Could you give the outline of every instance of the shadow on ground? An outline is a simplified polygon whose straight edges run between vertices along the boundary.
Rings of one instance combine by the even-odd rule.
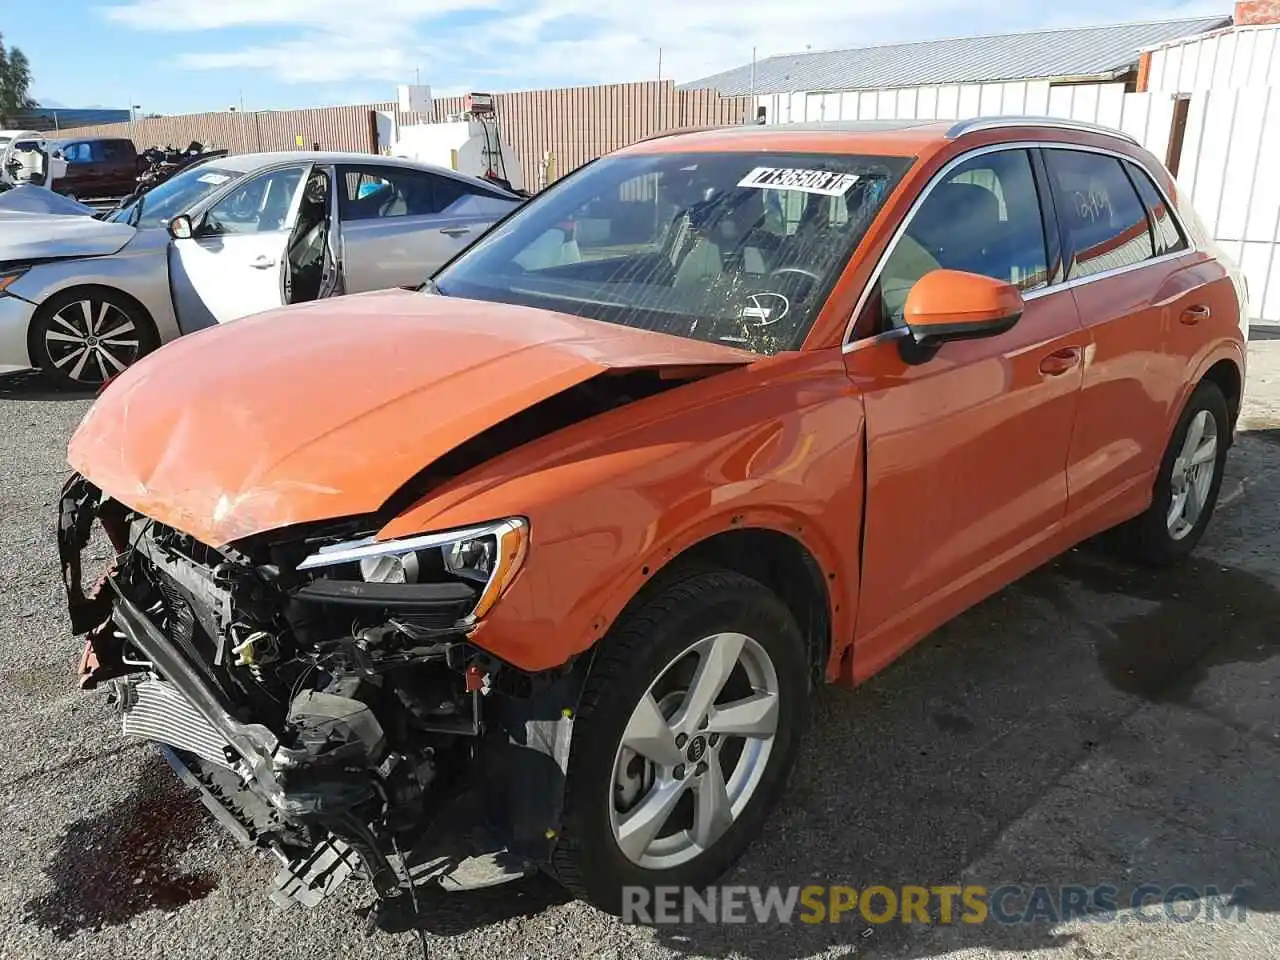
[[[58,939],[69,940],[82,931],[96,931],[125,922],[150,909],[170,911],[209,895],[217,885],[217,878],[207,873],[189,873],[180,866],[180,858],[200,837],[206,823],[168,766],[158,755],[140,771],[129,795],[111,808],[70,824],[58,841],[51,859],[41,868],[53,884],[53,889],[24,903],[22,919],[49,931]]]
[[[59,388],[38,371],[24,372],[0,376],[0,400],[37,401],[73,401],[91,399],[96,393],[92,390],[68,391]]]

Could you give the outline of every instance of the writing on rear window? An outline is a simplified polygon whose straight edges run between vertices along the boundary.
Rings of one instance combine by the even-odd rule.
[[[859,180],[859,175],[823,170],[787,168],[755,167],[736,186],[763,189],[790,190],[828,196],[842,196]]]

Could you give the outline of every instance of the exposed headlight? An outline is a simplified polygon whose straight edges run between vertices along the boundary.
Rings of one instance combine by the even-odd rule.
[[[351,565],[358,569],[361,579],[371,583],[404,584],[461,580],[480,586],[480,594],[470,617],[477,619],[485,615],[509,585],[522,565],[528,546],[528,522],[522,518],[511,518],[484,525],[381,542],[371,538],[325,546],[298,564],[299,572]]]
[[[28,272],[29,267],[0,269],[0,296],[6,295],[8,287]]]

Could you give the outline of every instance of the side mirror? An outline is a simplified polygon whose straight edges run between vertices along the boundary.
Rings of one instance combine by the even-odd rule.
[[[904,305],[904,322],[909,334],[900,341],[903,358],[909,363],[922,363],[931,358],[943,344],[950,341],[981,338],[999,335],[1012,328],[1024,312],[1024,302],[1018,289],[1008,282],[973,273],[938,268],[926,274],[911,289]]]
[[[171,237],[176,240],[189,239],[194,236],[194,229],[190,216],[181,214],[174,217],[169,221],[168,228]]]

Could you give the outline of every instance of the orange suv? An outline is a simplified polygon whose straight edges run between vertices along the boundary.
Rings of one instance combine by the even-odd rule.
[[[274,897],[314,905],[358,867],[385,903],[426,882],[463,890],[549,870],[573,893],[617,912],[628,888],[709,884],[749,845],[783,786],[817,682],[861,682],[946,620],[1076,543],[1108,530],[1114,546],[1142,563],[1171,564],[1193,550],[1212,514],[1240,406],[1248,337],[1243,281],[1215,249],[1161,164],[1122,133],[1063,122],[1005,118],[961,123],[718,129],[652,138],[587,165],[518,209],[416,291],[382,292],[278,310],[176,340],[111,381],[73,438],[58,537],[74,630],[87,636],[81,683],[114,689],[125,733],[160,741],[172,765],[232,833],[281,857]],[[98,528],[115,544],[116,562],[99,586],[82,588],[80,552]]]

